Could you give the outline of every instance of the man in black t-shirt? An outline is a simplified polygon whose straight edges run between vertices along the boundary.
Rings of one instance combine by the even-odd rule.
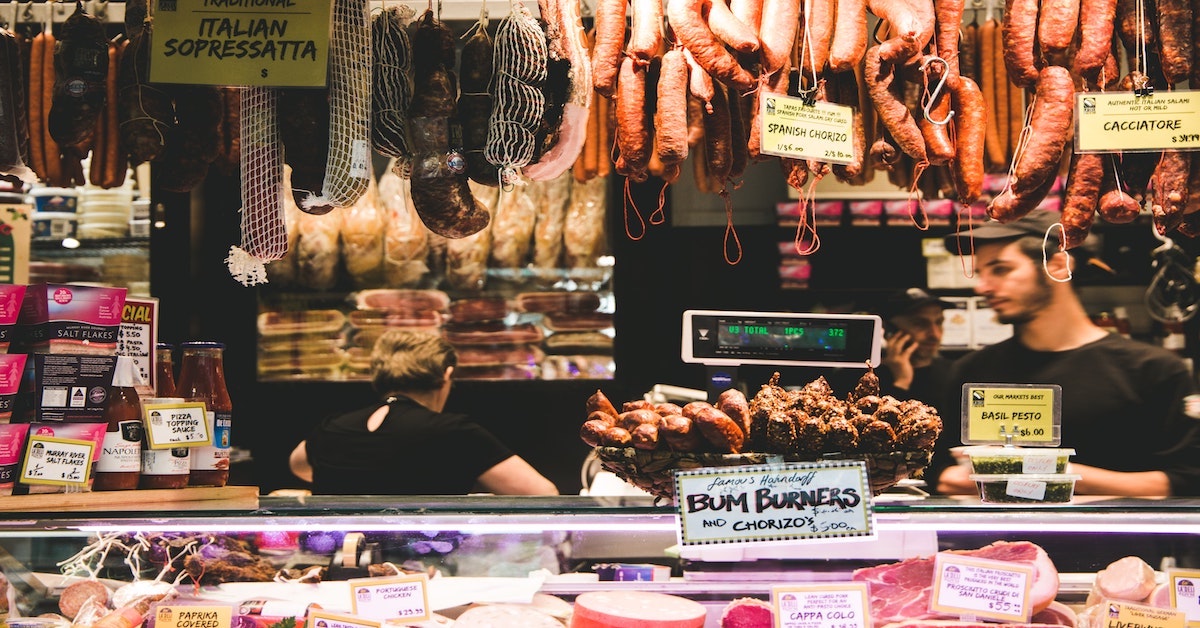
[[[372,385],[384,399],[382,403],[325,419],[293,450],[288,464],[295,475],[312,483],[316,494],[409,495],[448,495],[482,491],[507,495],[557,495],[556,486],[484,428],[460,414],[442,413],[451,388],[451,378],[456,362],[456,351],[441,335],[389,329],[375,343],[371,358]]]
[[[1075,256],[1059,250],[1060,213],[1036,209],[1022,219],[1007,223],[989,222],[946,238],[947,250],[969,252],[974,241],[975,292],[985,298],[1000,323],[1013,324],[1013,337],[957,359],[947,384],[946,399],[940,407],[945,425],[926,478],[941,493],[977,493],[966,466],[955,465],[947,450],[960,444],[961,385],[965,383],[1006,383],[1057,384],[1062,387],[1062,446],[1076,449],[1069,471],[1083,476],[1076,484],[1076,494],[1152,496],[1200,496],[1200,422],[1184,414],[1184,398],[1197,390],[1189,365],[1171,351],[1110,333],[1092,323],[1070,281]]]

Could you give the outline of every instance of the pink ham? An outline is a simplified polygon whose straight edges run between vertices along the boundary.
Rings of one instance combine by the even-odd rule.
[[[1034,614],[1031,618],[1031,622],[1046,624],[1055,624],[1072,628],[1076,628],[1078,622],[1076,612],[1068,606],[1058,601],[1053,601],[1044,609]]]
[[[1143,603],[1147,605],[1162,608],[1171,608],[1170,587],[1167,583],[1157,584],[1147,597]]]
[[[1111,563],[1096,576],[1095,587],[1100,596],[1105,598],[1138,602],[1142,601],[1151,593],[1155,586],[1155,574],[1153,568],[1138,556],[1127,556]]]
[[[701,604],[681,597],[660,593],[633,591],[596,591],[582,594],[576,597],[570,628],[704,628],[707,611]]]
[[[771,628],[775,625],[773,609],[770,604],[759,599],[746,597],[733,600],[723,609],[720,621],[720,628]]]
[[[894,622],[937,617],[928,609],[934,576],[934,557],[921,557],[894,563],[859,569],[854,572],[852,580],[868,582],[870,589],[872,621],[876,627]],[[1034,614],[1045,609],[1057,596],[1059,581],[1057,570],[1044,550],[1035,544],[1025,541],[1009,542],[1000,541],[975,550],[957,550],[948,552],[987,559],[1026,563],[1034,566],[1034,576],[1030,591],[1030,604]]]

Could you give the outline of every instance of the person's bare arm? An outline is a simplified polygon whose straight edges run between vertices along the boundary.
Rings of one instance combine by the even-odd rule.
[[[478,483],[483,490],[499,495],[555,495],[559,494],[556,486],[542,475],[520,456],[513,455],[490,468],[479,476]]]
[[[311,483],[313,479],[312,468],[308,460],[306,446],[306,441],[301,441],[290,454],[289,459],[289,467],[292,473],[297,477],[307,482]]]
[[[1068,473],[1075,473],[1083,476],[1075,483],[1075,494],[1111,495],[1149,497],[1170,496],[1170,483],[1167,475],[1163,471],[1121,472],[1071,462]]]
[[[936,486],[938,493],[945,494],[978,494],[977,483],[969,479],[970,469],[968,465],[958,464],[946,468],[937,479]]]

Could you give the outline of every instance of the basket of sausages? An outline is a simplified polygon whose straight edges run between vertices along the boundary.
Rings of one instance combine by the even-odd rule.
[[[678,470],[787,462],[831,460],[865,460],[872,492],[877,495],[905,479],[917,477],[930,462],[933,446],[943,427],[937,410],[917,400],[901,400],[880,393],[877,378],[870,369],[846,397],[837,396],[822,376],[795,391],[780,387],[778,372],[750,400],[738,389],[729,389],[720,394],[715,404],[697,400],[683,406],[637,400],[623,403],[620,410],[599,390],[587,399],[588,416],[581,429],[581,438],[594,449],[602,468],[661,499],[674,500],[674,473]]]

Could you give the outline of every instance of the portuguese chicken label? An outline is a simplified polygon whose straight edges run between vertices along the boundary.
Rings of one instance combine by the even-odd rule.
[[[428,595],[428,579],[423,573],[413,575],[381,578],[349,579],[353,614],[368,619],[383,621],[399,619],[407,623],[414,623],[428,620],[431,616]]]

